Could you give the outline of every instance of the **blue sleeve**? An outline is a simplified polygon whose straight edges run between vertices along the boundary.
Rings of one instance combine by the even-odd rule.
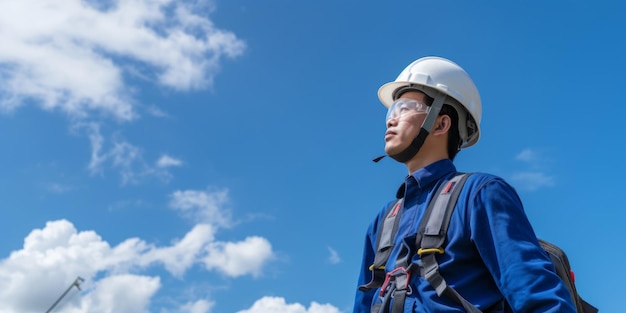
[[[470,225],[472,238],[480,255],[502,293],[515,312],[530,312],[577,313],[568,291],[563,283],[556,273],[549,257],[539,244],[534,231],[525,213],[521,202],[515,190],[503,180],[497,177],[493,177],[482,181],[472,196]]]
[[[377,237],[376,233],[379,217],[377,217],[370,225],[366,233],[363,251],[362,263],[360,268],[356,291],[353,313],[371,313],[371,305],[375,295],[376,289],[365,292],[358,289],[359,286],[369,283],[373,275],[369,269],[369,267],[374,263],[376,239]]]

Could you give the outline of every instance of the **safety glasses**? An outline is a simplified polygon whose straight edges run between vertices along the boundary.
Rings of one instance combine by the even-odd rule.
[[[430,110],[430,106],[427,105],[412,99],[400,98],[393,102],[389,108],[386,117],[386,121],[389,121],[391,119],[401,119],[406,118],[415,114],[419,114],[428,113]]]

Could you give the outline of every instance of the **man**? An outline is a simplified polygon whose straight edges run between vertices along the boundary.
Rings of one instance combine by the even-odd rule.
[[[419,274],[420,258],[415,241],[424,212],[430,200],[442,184],[456,175],[457,171],[452,161],[459,150],[475,144],[480,136],[481,103],[478,91],[469,75],[460,67],[449,60],[437,57],[427,57],[416,60],[403,70],[395,81],[383,85],[378,91],[379,99],[388,109],[386,124],[385,143],[386,155],[405,165],[409,174],[398,192],[398,198],[402,198],[396,235],[391,253],[384,267],[388,281],[374,283],[372,270],[381,221],[385,216],[387,205],[380,211],[367,230],[362,263],[353,313],[386,312],[464,312],[477,309],[483,312],[576,312],[567,289],[555,272],[550,259],[541,247],[523,209],[522,203],[513,188],[501,178],[486,173],[472,173],[464,185],[451,218],[443,254],[436,254],[439,272],[446,282],[470,304],[471,308],[464,307],[461,302],[445,293],[439,296],[431,284]],[[404,289],[403,297],[398,297],[398,289]]]

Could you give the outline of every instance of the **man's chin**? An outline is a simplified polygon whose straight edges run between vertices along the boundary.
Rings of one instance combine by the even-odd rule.
[[[385,153],[390,156],[398,154],[403,151],[402,150],[402,149],[398,147],[394,146],[385,146]]]

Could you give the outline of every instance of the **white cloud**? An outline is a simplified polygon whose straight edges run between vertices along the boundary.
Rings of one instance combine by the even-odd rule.
[[[0,79],[4,82],[0,87],[0,109],[12,110],[24,104],[26,99],[33,99],[46,110],[60,110],[75,118],[87,117],[93,111],[104,113],[126,121],[135,116],[131,76],[140,79],[149,79],[159,84],[178,90],[185,90],[209,87],[219,69],[221,60],[225,57],[233,58],[241,54],[246,45],[231,32],[217,28],[208,17],[212,8],[198,6],[199,1],[149,0],[116,0],[105,4],[95,1],[67,0],[63,1],[47,0],[0,1]]]
[[[93,123],[81,124],[76,124],[74,128],[75,129],[85,128],[91,145],[91,158],[90,162],[88,166],[89,170],[93,173],[101,173],[102,169],[102,165],[107,157],[101,155],[104,139],[100,132],[100,124],[91,122]]]
[[[165,268],[175,276],[180,277],[197,261],[199,256],[205,251],[205,246],[214,240],[214,228],[206,224],[197,224],[190,232],[186,234],[184,238],[176,243],[172,246],[161,248],[154,248],[144,254],[141,259],[140,263],[146,265],[156,261],[164,264]]]
[[[161,286],[160,278],[127,274],[106,277],[95,283],[92,289],[81,298],[77,305],[73,306],[64,306],[61,311],[71,313],[106,313],[110,312],[123,313],[131,313],[146,312],[151,299]]]
[[[228,202],[228,190],[224,189],[222,190],[216,190],[211,192],[207,191],[193,190],[175,191],[170,197],[170,207],[180,212],[184,216],[198,223],[208,223],[220,227],[230,227],[232,224],[230,211],[225,207]]]
[[[165,118],[169,117],[169,114],[165,111],[153,105],[148,105],[144,107],[147,113],[155,117]]]
[[[208,246],[208,254],[204,261],[207,269],[215,269],[229,276],[236,277],[250,274],[256,277],[260,276],[266,262],[274,258],[271,245],[265,238],[259,237],[247,237],[244,241],[238,242],[215,242]]]
[[[551,187],[555,185],[555,178],[546,171],[549,167],[550,160],[545,157],[535,149],[526,148],[519,153],[515,158],[517,160],[526,163],[528,169],[522,170],[517,172],[512,175],[511,180],[514,183],[522,189],[533,191],[545,187]]]
[[[137,102],[138,81],[162,85],[180,91],[195,89],[210,88],[224,58],[233,58],[242,54],[246,44],[230,31],[220,29],[208,18],[214,9],[211,0],[121,0],[109,1],[85,0],[21,0],[17,1],[0,1],[0,79],[0,112],[10,112],[28,103],[33,103],[48,111],[63,111],[86,132],[91,144],[91,157],[88,167],[92,174],[103,174],[107,166],[120,172],[122,184],[134,184],[149,176],[168,183],[172,177],[167,168],[182,164],[173,158],[147,162],[143,159],[143,150],[138,146],[120,138],[109,138],[102,135],[100,124],[87,122],[101,116],[113,117],[122,121],[128,121],[138,116],[139,105],[148,114],[160,117],[168,115],[154,104],[145,104]]]
[[[207,270],[216,270],[230,277],[245,275],[257,275],[273,255],[268,241],[259,237],[251,237],[241,242],[215,242],[215,228],[207,224],[198,224],[181,239],[169,246],[159,247],[137,238],[130,238],[112,247],[94,231],[77,231],[73,224],[66,220],[47,222],[45,228],[33,230],[24,240],[23,249],[12,252],[8,258],[0,260],[0,313],[21,313],[42,312],[49,308],[77,276],[85,278],[80,294],[74,289],[63,302],[63,312],[77,313],[132,312],[146,312],[160,286],[160,277],[139,274],[153,266],[161,264],[173,275],[180,277],[195,264],[205,264]],[[179,312],[208,313],[213,303],[201,298],[179,306]],[[218,264],[222,260],[248,269],[241,271],[231,268],[232,264]]]
[[[544,187],[551,187],[555,185],[555,181],[554,177],[553,177],[541,172],[519,172],[514,174],[511,178],[512,182],[523,189],[532,191]]]
[[[112,147],[108,154],[104,156],[100,156],[100,159],[107,159],[111,160],[113,168],[118,169],[122,177],[122,182],[125,184],[138,182],[138,177],[152,172],[144,161],[142,155],[143,154],[142,149],[126,141],[115,139],[112,143]]]
[[[539,161],[539,156],[537,152],[531,149],[527,148],[522,151],[515,157],[517,160],[529,163],[534,163]]]
[[[251,308],[236,312],[239,313],[312,313],[342,313],[339,309],[329,304],[320,304],[312,301],[308,309],[300,303],[287,304],[284,298],[278,297],[265,297],[256,301]]]
[[[333,247],[328,247],[329,256],[328,258],[328,262],[331,264],[337,264],[341,262],[341,259],[337,251],[332,248]]]
[[[195,302],[186,303],[185,305],[181,306],[177,312],[178,313],[206,313],[210,312],[210,311],[214,305],[214,302],[212,302],[204,300],[199,300]]]
[[[74,189],[74,187],[69,185],[58,183],[53,183],[55,182],[51,183],[48,183],[44,185],[46,189],[47,190],[53,193],[59,194],[66,193]]]
[[[106,140],[101,130],[101,124],[96,122],[81,122],[73,124],[72,131],[78,133],[84,133],[89,139],[91,146],[91,159],[87,167],[89,171],[92,175],[102,175],[107,167],[115,170],[119,172],[122,184],[135,184],[148,177],[153,177],[165,183],[169,182],[173,175],[166,168],[173,166],[180,161],[167,156],[163,156],[158,160],[154,166],[145,161],[143,149],[125,140],[118,134],[111,135],[110,139]]]
[[[160,168],[172,167],[175,166],[180,166],[182,165],[182,161],[178,159],[172,157],[168,155],[162,155],[157,162],[157,166]]]
[[[236,277],[249,274],[256,277],[260,275],[265,263],[275,257],[270,243],[265,238],[253,236],[239,242],[213,242],[207,246],[207,255],[202,260],[208,270],[214,269],[228,276]],[[184,216],[198,223],[205,223],[218,227],[232,227],[231,212],[226,206],[228,202],[228,190],[205,191],[193,190],[175,191],[170,197],[170,207],[179,212]]]

